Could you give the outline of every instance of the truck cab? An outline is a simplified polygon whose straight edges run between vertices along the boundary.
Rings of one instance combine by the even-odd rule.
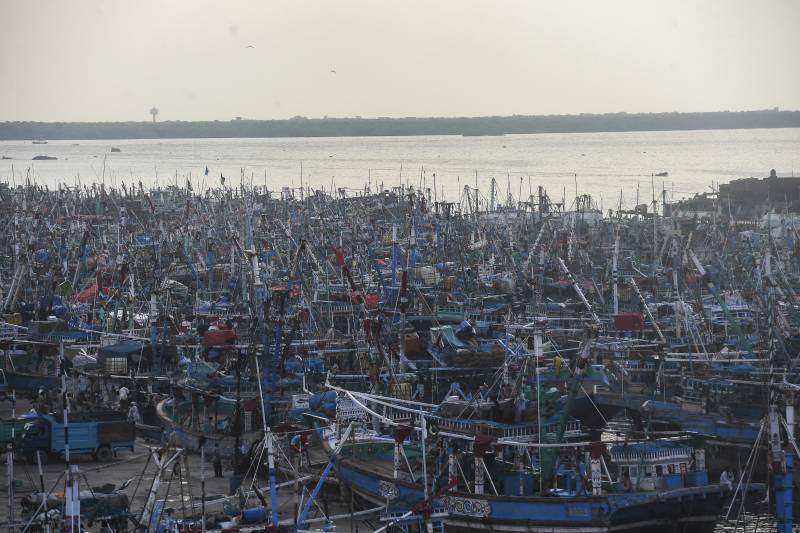
[[[50,426],[42,417],[35,417],[23,425],[22,441],[22,451],[30,458],[35,456],[36,451],[41,451],[47,453],[44,457],[49,456],[50,442]]]
[[[9,392],[7,381],[4,370],[0,369],[0,400],[5,400]]]
[[[5,450],[8,445],[13,443],[15,446],[19,446],[20,439],[23,433],[24,426],[27,422],[27,418],[31,415],[24,415],[15,419],[10,419],[0,420],[0,451]]]

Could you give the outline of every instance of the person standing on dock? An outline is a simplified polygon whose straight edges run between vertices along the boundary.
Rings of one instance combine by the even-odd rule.
[[[130,390],[124,385],[119,388],[118,393],[119,406],[122,411],[127,410],[129,403],[129,396]]]
[[[37,398],[34,407],[37,412],[45,414],[49,412],[49,403],[47,394],[44,387],[40,387],[37,394]]]
[[[141,424],[143,420],[140,412],[138,408],[137,402],[133,401],[131,404],[127,415],[128,419],[138,424]]]
[[[734,475],[730,471],[727,465],[723,470],[720,476],[720,485],[724,486],[729,490],[733,490]]]
[[[623,492],[630,492],[632,489],[632,484],[628,470],[624,469],[622,473],[619,481],[622,488]]]
[[[222,471],[222,462],[220,453],[219,448],[219,444],[217,443],[214,448],[214,452],[212,457],[212,461],[214,470],[214,478],[223,478]]]

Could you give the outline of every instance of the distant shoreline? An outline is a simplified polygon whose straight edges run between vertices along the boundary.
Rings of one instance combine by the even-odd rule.
[[[314,118],[296,117],[284,120],[258,120],[238,119],[225,121],[102,122],[0,122],[0,140],[109,140],[142,139],[341,137],[452,135],[470,137],[515,134],[630,132],[744,129],[800,128],[800,111],[759,110],[733,112],[608,114],[472,117],[449,118],[443,117],[419,118]]]

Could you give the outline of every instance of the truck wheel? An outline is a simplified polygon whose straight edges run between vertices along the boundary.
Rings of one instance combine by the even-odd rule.
[[[107,462],[112,460],[113,454],[111,448],[107,446],[101,446],[95,454],[96,460],[102,462]]]

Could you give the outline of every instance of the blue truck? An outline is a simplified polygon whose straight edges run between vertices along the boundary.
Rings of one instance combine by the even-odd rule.
[[[117,450],[134,450],[136,431],[135,423],[129,420],[121,413],[113,411],[95,411],[83,413],[70,413],[68,420],[69,444],[70,454],[91,454],[96,461],[110,461]],[[31,462],[36,462],[36,453],[40,452],[42,461],[46,462],[50,458],[63,457],[66,449],[63,415],[38,415],[29,417],[23,428],[21,439],[21,453]]]

